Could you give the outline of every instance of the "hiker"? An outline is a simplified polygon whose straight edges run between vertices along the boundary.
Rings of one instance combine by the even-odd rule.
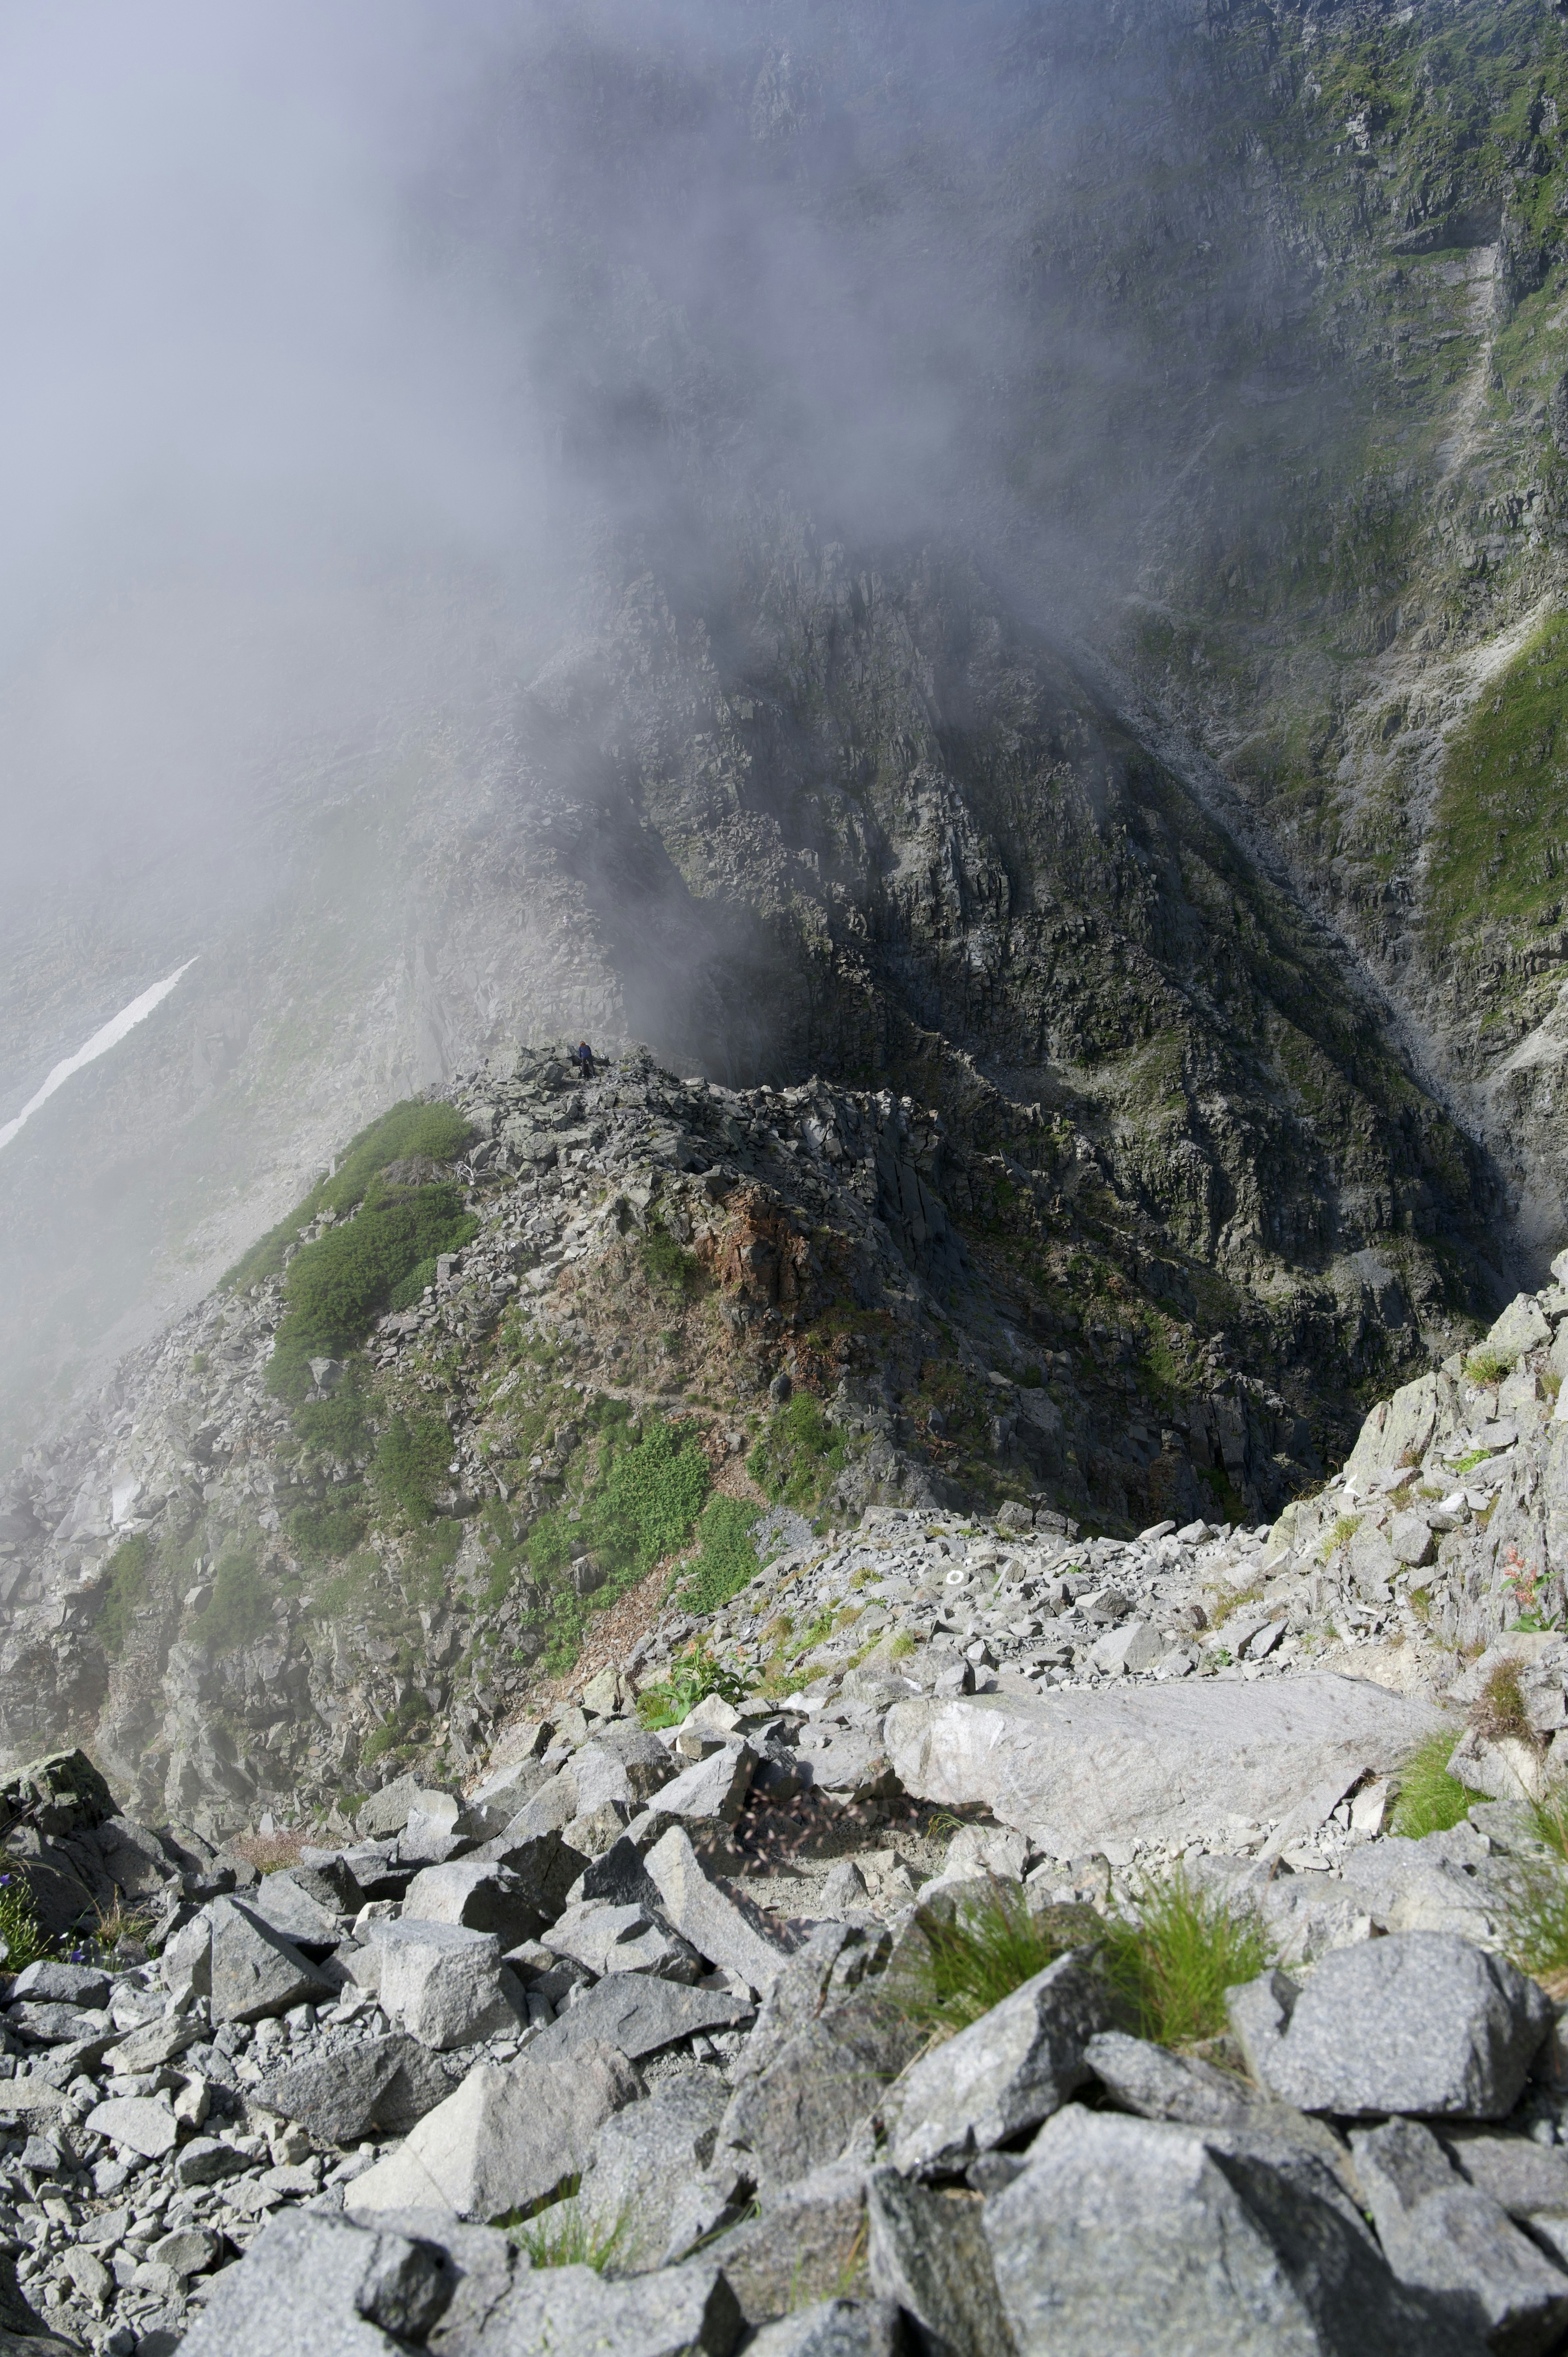
[[[580,1042],[575,1051],[575,1058],[583,1079],[589,1080],[594,1076],[595,1067],[593,1052],[589,1044],[585,1040]]]

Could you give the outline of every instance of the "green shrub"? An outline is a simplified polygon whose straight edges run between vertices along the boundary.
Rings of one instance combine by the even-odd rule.
[[[678,1601],[695,1613],[715,1613],[754,1579],[760,1566],[750,1534],[758,1515],[755,1502],[718,1495],[708,1501],[697,1528],[701,1550],[677,1587]]]
[[[435,1517],[435,1492],[450,1486],[451,1435],[446,1421],[430,1414],[409,1419],[399,1414],[392,1418],[378,1446],[374,1465],[376,1485],[387,1505],[413,1524],[429,1523]]]
[[[694,1289],[700,1274],[699,1264],[668,1232],[655,1224],[643,1237],[640,1247],[640,1262],[651,1288],[670,1299],[680,1299]]]
[[[1252,1909],[1194,1889],[1181,1869],[1163,1880],[1147,1882],[1139,1894],[1136,1918],[1108,1924],[1103,1955],[1106,1973],[1127,2004],[1140,2035],[1161,2045],[1182,2046],[1215,2037],[1227,2028],[1225,1989],[1257,1977],[1274,1961],[1274,1952],[1261,1919]]]
[[[42,1956],[49,1944],[38,1922],[35,1900],[27,1874],[19,1865],[11,1865],[0,1877],[0,1939],[5,1946],[5,1969],[13,1975]]]
[[[639,1715],[646,1727],[655,1728],[681,1725],[698,1703],[714,1694],[733,1704],[739,1704],[746,1691],[743,1680],[719,1662],[708,1641],[700,1636],[672,1663],[667,1679],[644,1688],[638,1697]]]
[[[843,1437],[830,1424],[815,1398],[799,1393],[772,1419],[747,1460],[750,1472],[770,1500],[805,1512],[814,1507],[848,1458]]]
[[[310,1357],[344,1357],[386,1308],[399,1282],[432,1254],[460,1249],[478,1231],[478,1220],[464,1211],[459,1189],[446,1183],[405,1191],[387,1189],[375,1181],[356,1217],[300,1249],[285,1278],[285,1310],[268,1372],[269,1390],[298,1405],[311,1387]]]
[[[321,1500],[303,1503],[290,1511],[285,1526],[293,1550],[313,1566],[347,1556],[361,1543],[367,1524],[367,1510],[360,1484],[348,1483]]]
[[[462,1547],[463,1523],[452,1518],[444,1518],[418,1533],[410,1552],[405,1585],[410,1600],[416,1604],[434,1605],[441,1601],[447,1592],[449,1573]]]
[[[1467,1789],[1448,1772],[1448,1761],[1457,1738],[1454,1732],[1437,1734],[1424,1741],[1401,1772],[1401,1786],[1391,1819],[1393,1833],[1416,1839],[1434,1832],[1448,1830],[1464,1820],[1472,1803],[1483,1796]]]
[[[564,1503],[542,1518],[529,1537],[527,1551],[531,1570],[551,1590],[541,1610],[548,1637],[543,1666],[553,1674],[566,1669],[575,1659],[588,1617],[610,1605],[657,1562],[679,1549],[689,1538],[709,1491],[708,1463],[694,1436],[687,1437],[661,1419],[648,1418],[639,1443],[618,1442],[613,1429],[607,1437],[596,1481],[582,1501],[575,1521]],[[607,1577],[589,1598],[578,1598],[562,1577],[569,1561],[586,1553],[596,1555]]]
[[[124,1542],[111,1558],[94,1628],[105,1653],[113,1658],[122,1652],[131,1631],[134,1610],[145,1592],[153,1549],[148,1536],[142,1533]]]
[[[206,1606],[192,1622],[190,1633],[193,1641],[220,1654],[232,1652],[262,1636],[272,1625],[272,1593],[252,1552],[236,1548],[220,1558],[214,1575],[212,1595]]]
[[[435,1286],[437,1274],[436,1257],[433,1254],[419,1262],[410,1273],[393,1286],[388,1300],[387,1308],[392,1312],[401,1312],[415,1307],[421,1300],[427,1286]]]
[[[358,1354],[349,1361],[338,1388],[331,1396],[318,1401],[302,1401],[294,1410],[293,1423],[299,1438],[326,1454],[349,1462],[363,1457],[371,1446],[370,1414],[373,1395],[365,1361]]]
[[[416,1158],[440,1163],[454,1160],[473,1134],[452,1106],[410,1099],[396,1105],[352,1139],[331,1177],[321,1181],[290,1214],[259,1240],[220,1282],[226,1289],[241,1289],[283,1270],[285,1253],[296,1240],[299,1229],[328,1208],[342,1215],[360,1201],[376,1175],[392,1163]]]
[[[949,1920],[929,1908],[920,1908],[915,1921],[920,1937],[910,1963],[889,1982],[887,1998],[899,2013],[941,2037],[967,2027],[1069,1949],[1100,1941],[1106,1928],[1090,1909],[1069,1906],[1031,1910],[1023,1890],[998,1881],[982,1895],[967,1900]]]

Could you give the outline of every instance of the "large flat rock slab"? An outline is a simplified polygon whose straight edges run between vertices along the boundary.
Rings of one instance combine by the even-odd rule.
[[[1312,1788],[1343,1777],[1342,1791],[1363,1770],[1392,1770],[1444,1720],[1432,1706],[1359,1680],[1330,1674],[1306,1674],[1297,1678],[1082,1691],[1030,1698],[1004,1695],[913,1699],[894,1706],[886,1723],[886,1746],[905,1791],[935,1803],[987,1804],[1001,1823],[1026,1832],[1047,1851],[1066,1857],[1094,1849],[1109,1837],[1136,1835],[1150,1842],[1183,1841],[1220,1831],[1232,1814],[1262,1821],[1281,1820]]]

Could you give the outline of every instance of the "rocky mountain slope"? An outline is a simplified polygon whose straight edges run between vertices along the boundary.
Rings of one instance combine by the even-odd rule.
[[[610,2350],[880,2351],[911,2330],[985,2352],[1122,2341],[1172,2351],[1238,2329],[1336,2352],[1553,2345],[1568,2320],[1568,2124],[1549,1996],[1510,1953],[1559,1986],[1562,1866],[1529,1802],[1552,1791],[1568,1731],[1568,1652],[1559,1633],[1568,1424],[1558,1412],[1568,1283],[1513,1302],[1478,1351],[1377,1405],[1341,1475],[1265,1526],[1156,1523],[1133,1537],[1082,1539],[1060,1511],[1016,1495],[986,1516],[883,1501],[826,1541],[775,1508],[764,1524],[788,1543],[710,1613],[666,1612],[639,1645],[508,1727],[461,1784],[407,1771],[256,1863],[188,1826],[138,1823],[79,1753],[12,1780],[10,1846],[50,1921],[119,1904],[108,1964],[41,1963],[6,1984],[0,2090],[14,2265],[5,2318],[19,2349],[301,2352],[333,2315],[368,2348],[539,2352],[592,2330]],[[1185,2049],[1128,1964],[1182,1888],[1240,1938],[1224,2036]],[[943,1939],[1002,1906],[1036,1951],[969,2018],[931,2013]],[[538,1118],[568,1093],[535,1082],[484,1140],[494,1158],[581,1151]],[[706,1098],[652,1084],[670,1137],[696,1161]],[[805,1115],[843,1143],[850,1108],[822,1095]],[[933,1477],[887,1449],[879,1472],[907,1491]],[[778,1641],[806,1623],[794,1676],[779,1675]]]
[[[152,972],[200,950],[177,999],[18,1137],[0,1166],[16,1262],[5,1308],[11,1455],[70,1383],[190,1303],[374,1111],[514,1039],[647,1037],[664,1060],[724,1082],[889,1086],[965,1123],[977,1071],[1019,1125],[1059,1113],[1229,1294],[1199,1321],[1227,1333],[1298,1288],[1325,1340],[1317,1383],[1395,1374],[1415,1318],[1494,1307],[1563,1229],[1556,1116],[1560,783],[1552,751],[1556,582],[1561,22],[1543,0],[1397,7],[1064,9],[979,28],[954,60],[917,11],[896,27],[853,7],[757,26],[757,48],[634,62],[563,47],[487,86],[485,124],[445,183],[438,238],[498,273],[520,321],[550,323],[532,382],[595,514],[542,624],[457,598],[441,623],[448,699],[411,683],[367,720],[278,749],[233,861],[192,893],[172,862],[128,902],[75,877],[18,914],[9,981],[16,1093]],[[690,231],[717,204],[813,254],[826,306],[867,282],[887,290],[866,346],[776,337],[774,246],[758,237],[693,300]],[[890,431],[882,329],[907,381],[945,389]],[[763,393],[781,367],[800,401],[787,417]]]

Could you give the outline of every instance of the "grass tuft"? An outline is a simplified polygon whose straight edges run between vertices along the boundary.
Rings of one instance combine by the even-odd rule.
[[[578,2199],[574,2195],[551,2205],[527,2222],[512,2226],[510,2233],[535,2269],[582,2265],[602,2274],[624,2250],[629,2223],[629,2212],[623,2207],[609,2222],[598,2222],[582,2210]]]
[[[0,1939],[5,1945],[5,1970],[16,1973],[48,1953],[48,1943],[38,1921],[33,1893],[26,1874],[20,1867],[15,1866],[0,1876]]]
[[[1490,1741],[1514,1739],[1534,1748],[1538,1741],[1529,1721],[1520,1684],[1520,1669],[1518,1662],[1507,1661],[1498,1663],[1488,1675],[1480,1698],[1472,1714],[1472,1723],[1482,1737]]]
[[[1065,1907],[1032,1911],[1022,1890],[994,1880],[983,1895],[970,1900],[948,1921],[928,1907],[919,1909],[915,1919],[924,1950],[888,1990],[889,2000],[903,2017],[942,2037],[967,2027],[1070,1949],[1098,1941],[1106,1928],[1090,1908]]]
[[[1220,2035],[1227,2026],[1225,1990],[1257,1977],[1275,1961],[1275,1951],[1261,1919],[1253,1909],[1195,1889],[1180,1868],[1165,1879],[1146,1881],[1139,1894],[1136,1920],[1123,1919],[1108,1926],[1104,1954],[1106,1975],[1126,2000],[1141,2036],[1164,2046],[1181,2047]]]
[[[1401,1788],[1392,1812],[1391,1829],[1396,1835],[1417,1839],[1434,1832],[1446,1831],[1464,1820],[1472,1803],[1482,1797],[1449,1773],[1448,1763],[1456,1738],[1451,1733],[1439,1733],[1425,1740],[1401,1772]]]

